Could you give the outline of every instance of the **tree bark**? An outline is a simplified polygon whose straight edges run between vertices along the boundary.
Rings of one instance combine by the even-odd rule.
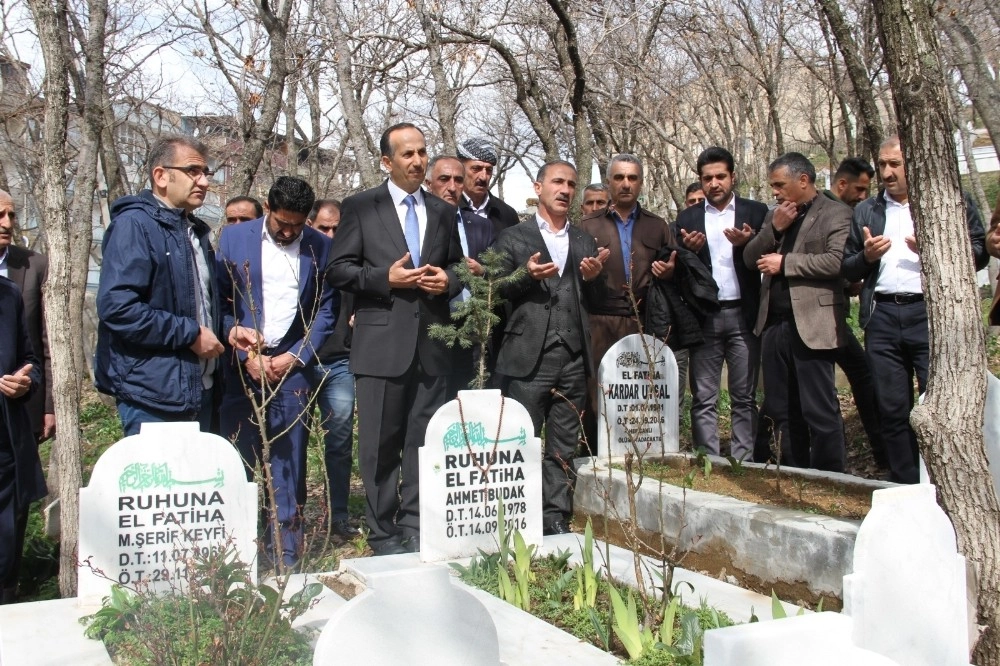
[[[434,83],[434,98],[437,110],[436,119],[440,129],[444,155],[455,155],[457,148],[456,129],[457,103],[457,94],[449,84],[445,69],[441,43],[440,26],[426,10],[425,0],[414,0],[413,4],[426,40],[430,70]]]
[[[978,584],[978,622],[985,627],[974,650],[974,662],[983,666],[1000,664],[1000,509],[987,462],[982,429],[986,388],[986,357],[980,303],[960,187],[948,87],[942,62],[931,0],[873,0],[899,123],[902,148],[906,160],[911,206],[918,243],[928,312],[930,347],[929,379],[924,403],[913,410],[910,419],[932,479],[938,488],[939,500],[955,527],[959,548],[975,571]]]

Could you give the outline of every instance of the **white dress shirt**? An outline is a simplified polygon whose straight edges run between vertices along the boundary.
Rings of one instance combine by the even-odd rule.
[[[551,258],[558,268],[558,274],[562,277],[569,251],[569,243],[568,230],[570,222],[568,220],[561,230],[556,231],[538,214],[536,214],[536,221],[541,232],[542,237]]]
[[[267,231],[268,219],[266,215],[262,229],[261,264],[263,305],[261,330],[266,347],[274,347],[282,340],[299,312],[299,280],[301,235],[288,245],[278,245]]]
[[[705,205],[705,232],[711,258],[711,266],[712,274],[719,288],[718,299],[722,301],[733,301],[742,298],[733,257],[733,245],[724,234],[724,230],[734,228],[735,222],[735,195],[731,195],[729,203],[720,211],[706,200]]]
[[[8,252],[7,248],[5,248],[2,255],[0,255],[0,276],[5,277],[5,278],[9,277],[8,272]]]
[[[468,208],[481,217],[488,219],[487,208],[490,198],[488,191],[480,206],[476,206],[468,196],[464,194],[462,196],[465,201],[468,205]]]
[[[916,294],[923,293],[922,279],[920,271],[921,266],[919,256],[910,250],[905,241],[906,236],[914,235],[914,228],[909,203],[898,203],[886,193],[886,222],[883,234],[892,241],[889,250],[882,256],[874,292],[895,294],[899,293]]]
[[[403,200],[410,194],[399,188],[391,179],[387,181],[389,192],[397,212],[400,225],[405,237],[405,220],[408,207]],[[418,188],[412,195],[416,201],[415,210],[417,216],[419,233],[419,245],[422,252],[427,224],[427,215],[424,194],[422,188]],[[426,259],[421,256],[421,262],[426,264]]]

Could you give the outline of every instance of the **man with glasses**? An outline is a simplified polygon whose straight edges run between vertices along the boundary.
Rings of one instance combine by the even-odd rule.
[[[264,214],[262,205],[257,199],[247,196],[238,196],[230,199],[226,202],[224,216],[224,220],[225,224],[236,224],[250,221],[261,218]]]
[[[99,391],[115,397],[125,435],[137,434],[142,422],[197,421],[205,432],[211,428],[219,355],[224,351],[220,338],[219,298],[215,288],[214,257],[207,224],[191,214],[203,204],[213,172],[207,165],[207,147],[193,138],[171,135],[156,141],[147,160],[151,188],[113,202],[111,211],[112,219],[102,242],[103,259],[97,301],[99,321],[94,380]]]

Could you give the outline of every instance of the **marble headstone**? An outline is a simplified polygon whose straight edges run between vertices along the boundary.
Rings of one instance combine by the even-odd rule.
[[[425,566],[386,572],[366,577],[367,589],[336,610],[322,630],[314,652],[313,666],[338,666],[342,664],[433,664],[437,666],[500,666],[499,641],[496,627],[486,607],[469,592],[454,585],[447,569],[440,566]]]
[[[192,557],[230,549],[255,572],[258,486],[246,480],[243,462],[231,443],[216,435],[200,431],[197,423],[143,423],[139,434],[124,438],[109,448],[96,463],[88,486],[80,490],[79,557],[79,597],[83,603],[99,603],[115,582],[129,588],[166,591],[183,586],[183,573]]]
[[[608,350],[601,361],[598,373],[598,451],[601,456],[619,457],[630,451],[655,457],[679,450],[678,368],[673,353],[666,343],[647,335],[634,334],[622,338]]]
[[[481,549],[490,553],[497,550],[499,502],[503,502],[507,530],[518,529],[527,544],[542,544],[542,506],[541,441],[535,437],[531,417],[520,403],[502,396],[499,390],[477,391],[459,391],[457,399],[444,404],[429,421],[419,463],[420,507],[420,555],[422,561],[433,561],[474,555]]]
[[[853,572],[844,577],[844,613],[853,619],[853,644],[881,654],[908,666],[969,666],[969,639],[967,617],[966,559],[958,554],[955,533],[951,523],[936,501],[936,488],[928,483],[874,491],[871,510],[860,527],[854,549]]]

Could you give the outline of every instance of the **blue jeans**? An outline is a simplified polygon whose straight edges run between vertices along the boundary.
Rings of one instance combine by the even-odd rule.
[[[117,407],[125,437],[138,434],[142,423],[181,422],[198,421],[201,432],[211,432],[213,409],[213,394],[217,387],[203,391],[201,409],[197,412],[168,412],[155,409],[136,403],[117,399]]]
[[[324,457],[329,486],[330,520],[346,520],[348,516],[348,503],[352,465],[353,437],[353,422],[355,399],[355,388],[354,377],[349,370],[349,358],[344,358],[325,365],[319,362],[308,369],[312,374],[311,382],[317,392],[316,401],[320,409],[321,426],[324,431]]]

